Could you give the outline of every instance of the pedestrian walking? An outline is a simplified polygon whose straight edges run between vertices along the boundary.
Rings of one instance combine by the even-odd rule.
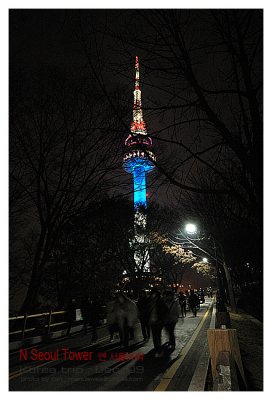
[[[68,304],[67,309],[67,311],[66,316],[68,325],[67,327],[66,336],[68,336],[70,335],[70,331],[76,319],[76,301],[75,299],[71,299]]]
[[[134,339],[134,325],[138,317],[138,311],[135,302],[130,299],[123,293],[118,293],[116,297],[116,318],[119,330],[120,340],[121,344],[124,348],[128,347],[129,341],[130,339]]]
[[[183,293],[185,292],[180,292],[179,297],[179,301],[181,312],[181,316],[182,318],[186,317],[186,312],[187,312],[186,308],[186,304],[187,298],[185,294]]]
[[[114,338],[114,335],[119,331],[117,322],[116,307],[116,297],[114,293],[111,293],[110,296],[109,300],[106,305],[107,311],[107,320],[110,337],[110,338],[109,342],[113,342]]]
[[[165,311],[166,307],[164,302],[159,291],[155,288],[151,290],[149,301],[149,321],[152,334],[153,343],[155,351],[155,357],[162,357],[163,355],[161,343],[161,336],[163,325],[163,320],[165,315]]]
[[[145,290],[141,290],[139,294],[139,298],[137,302],[137,303],[139,318],[141,326],[142,334],[145,341],[148,341],[150,337],[150,333],[149,314],[148,303],[149,301]]]
[[[81,300],[80,307],[82,317],[83,321],[83,327],[84,333],[86,336],[88,332],[89,316],[90,300],[87,296],[83,296]]]
[[[196,291],[197,296],[198,294],[199,300],[199,304],[203,304],[201,303],[205,302],[203,290],[200,288],[200,289]]]
[[[220,294],[219,291],[216,296],[216,311],[219,312],[227,312],[227,309],[223,299]]]
[[[190,293],[188,299],[189,307],[190,307],[194,317],[198,316],[197,315],[197,311],[199,304],[199,298],[197,294],[191,288]]]
[[[91,344],[95,344],[97,341],[98,337],[97,332],[97,328],[99,324],[100,312],[100,304],[98,300],[97,299],[93,299],[90,301],[89,310],[89,322],[91,329]]]
[[[164,293],[164,299],[167,310],[166,314],[164,318],[164,326],[169,337],[169,340],[168,349],[173,350],[174,350],[176,344],[174,330],[179,317],[180,312],[180,308],[178,300],[175,298],[175,294],[170,290],[166,290]]]
[[[211,298],[213,297],[213,291],[211,287],[208,289],[208,297]]]
[[[203,303],[205,303],[205,294],[203,289],[200,289],[200,301]]]

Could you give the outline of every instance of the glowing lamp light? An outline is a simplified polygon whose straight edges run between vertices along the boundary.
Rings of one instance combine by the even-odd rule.
[[[187,225],[186,223],[185,230],[188,234],[193,234],[197,232],[197,228],[195,224],[191,223],[188,223]]]
[[[205,263],[208,263],[208,259],[205,257],[201,260]]]

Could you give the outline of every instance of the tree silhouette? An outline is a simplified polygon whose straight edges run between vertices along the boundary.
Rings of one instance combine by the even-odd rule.
[[[89,207],[90,203],[97,199],[111,187],[114,179],[113,174],[119,161],[117,156],[120,140],[115,135],[116,124],[115,119],[104,106],[103,102],[95,96],[95,92],[89,94],[84,81],[77,85],[70,83],[74,80],[46,70],[38,79],[38,88],[34,89],[29,97],[12,99],[10,116],[11,144],[11,186],[20,189],[21,193],[28,199],[28,209],[31,213],[31,227],[35,229],[36,236],[32,244],[33,252],[29,267],[31,274],[27,294],[22,308],[22,312],[34,307],[42,280],[45,267],[52,254],[55,245],[64,224],[80,211]],[[16,202],[20,212],[20,202]]]

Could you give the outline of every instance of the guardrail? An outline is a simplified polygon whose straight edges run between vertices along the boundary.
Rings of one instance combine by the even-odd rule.
[[[27,337],[31,337],[33,334],[40,333],[49,335],[52,329],[58,328],[67,324],[68,322],[63,318],[68,311],[64,310],[58,311],[54,311],[50,310],[52,311],[42,313],[34,314],[27,314],[19,316],[11,317],[9,318],[10,328],[9,337],[10,335],[10,340],[23,340]]]
[[[34,314],[28,314],[11,317],[9,319],[9,337],[11,342],[28,339],[38,335],[44,338],[48,338],[57,331],[67,329],[69,324],[74,327],[83,325],[83,320],[80,308],[78,308],[73,310],[74,317],[72,321],[67,319],[67,315],[71,312],[67,310],[51,311]],[[101,305],[101,310],[100,325],[105,323],[106,311],[106,307]]]

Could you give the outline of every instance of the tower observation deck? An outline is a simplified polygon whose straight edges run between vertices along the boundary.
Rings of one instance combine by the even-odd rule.
[[[156,158],[152,151],[152,141],[147,132],[146,124],[143,118],[141,99],[141,95],[139,73],[139,61],[136,55],[135,69],[136,73],[135,80],[134,101],[133,110],[133,120],[131,124],[130,131],[131,132],[125,141],[126,151],[123,158],[123,167],[125,171],[133,175],[134,187],[134,209],[136,214],[138,210],[147,206],[146,197],[146,174],[152,171],[155,166],[153,162]]]

